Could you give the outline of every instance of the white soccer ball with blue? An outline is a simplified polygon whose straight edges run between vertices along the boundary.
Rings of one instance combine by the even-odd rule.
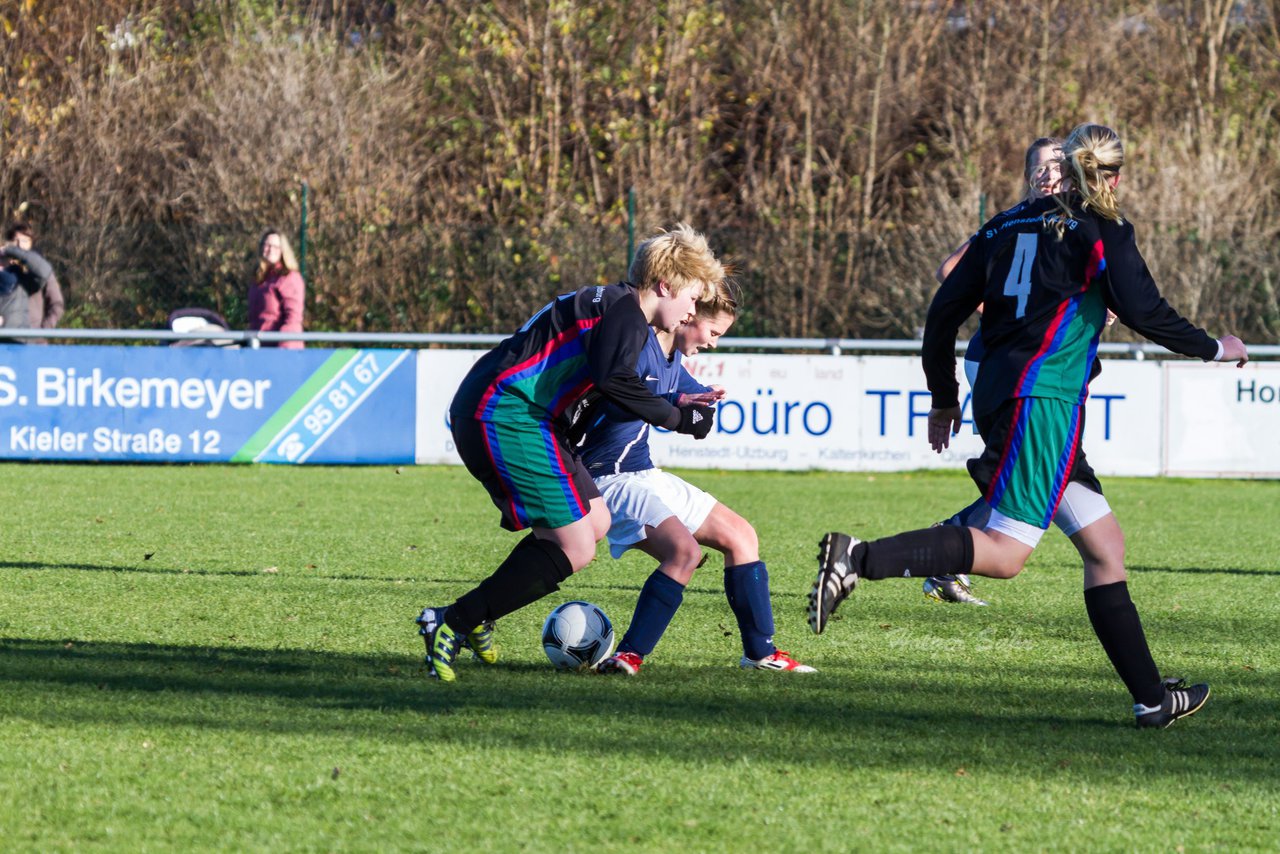
[[[547,657],[557,669],[566,670],[593,668],[612,653],[615,641],[614,631],[610,620],[599,606],[583,601],[572,601],[558,606],[547,618],[542,629],[542,644]]]

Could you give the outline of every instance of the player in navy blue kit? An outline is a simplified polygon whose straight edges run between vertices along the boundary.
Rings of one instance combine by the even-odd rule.
[[[1023,199],[1013,210],[1024,207],[1035,200],[1042,199],[1057,191],[1061,180],[1060,158],[1062,139],[1041,136],[1027,148],[1024,160],[1024,178],[1026,189]],[[973,595],[969,576],[965,574],[931,576],[923,581],[923,592],[927,597],[941,601],[986,606],[987,602]],[[964,370],[971,389],[976,383],[977,373],[984,351],[981,334],[976,331],[969,341],[964,357]],[[984,500],[980,498],[942,523],[964,526],[982,527],[988,508]],[[934,275],[941,285],[967,251],[976,234],[959,247],[944,260]],[[1068,536],[1075,532],[1068,529]]]
[[[1215,340],[1182,317],[1162,298],[1134,241],[1134,228],[1122,217],[1115,195],[1125,157],[1119,138],[1110,128],[1082,124],[1063,145],[1064,183],[1061,193],[998,216],[984,226],[930,305],[922,357],[933,403],[928,422],[930,445],[940,452],[962,425],[953,353],[957,329],[984,302],[981,331],[987,349],[973,394],[973,412],[986,445],[983,455],[969,463],[970,472],[992,510],[984,530],[944,525],[863,543],[842,533],[827,533],[820,546],[818,577],[810,594],[810,628],[821,634],[835,609],[863,578],[915,577],[965,572],[1007,579],[1019,573],[1068,492],[1097,517],[1073,537],[1085,560],[1084,599],[1092,627],[1132,698],[1138,727],[1165,727],[1199,709],[1209,697],[1209,687],[1161,680],[1128,590],[1124,561],[1124,536],[1091,471],[1079,465],[1083,408],[1100,334],[1110,307],[1124,324],[1173,351],[1207,361],[1247,362],[1247,349],[1234,335]]]
[[[806,673],[815,672],[773,645],[774,624],[766,566],[760,559],[756,531],[745,519],[702,490],[654,466],[648,450],[649,426],[615,405],[607,405],[588,419],[582,456],[614,519],[607,536],[615,559],[631,548],[639,548],[660,561],[642,588],[631,622],[614,655],[598,665],[601,673],[635,675],[655,647],[681,604],[685,588],[702,560],[701,545],[707,545],[724,553],[724,589],[739,626],[743,649],[741,668]],[[711,405],[723,396],[723,390],[698,383],[682,365],[682,356],[691,356],[705,348],[712,348],[736,317],[737,300],[724,281],[697,305],[697,317],[672,333],[658,332],[651,336],[638,361],[638,375],[652,391],[682,405],[693,403]]]
[[[582,406],[593,395],[602,396],[640,420],[704,438],[710,430],[714,409],[696,402],[677,406],[650,391],[635,373],[636,362],[653,328],[670,331],[692,317],[695,300],[725,275],[703,236],[684,224],[641,243],[629,271],[630,283],[584,288],[549,303],[502,343],[477,361],[463,381],[450,407],[451,428],[458,452],[471,474],[484,485],[501,514],[501,525],[510,531],[532,530],[489,577],[446,608],[424,608],[417,621],[426,644],[430,674],[445,682],[455,680],[454,661],[465,644],[485,663],[497,661],[492,639],[494,621],[559,589],[559,584],[589,563],[611,523],[608,510],[567,437]]]

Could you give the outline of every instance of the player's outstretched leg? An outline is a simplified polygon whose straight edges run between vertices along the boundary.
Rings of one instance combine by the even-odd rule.
[[[833,532],[824,536],[820,544],[818,576],[809,595],[808,622],[814,633],[822,633],[837,606],[851,593],[861,579],[878,580],[893,577],[921,578],[951,573],[972,572],[975,568],[975,549],[974,532],[966,527],[939,526],[899,534],[864,543],[846,534]],[[1025,544],[1009,539],[1013,546],[1013,553],[1018,563],[1000,564],[1002,553],[997,551],[985,558],[992,564],[987,574],[1008,573],[1005,577],[1016,575],[1030,550]]]
[[[852,550],[860,541],[846,534],[831,531],[822,538],[818,558],[819,570],[808,599],[807,621],[812,631],[821,635],[838,605],[857,587],[859,576],[852,559]]]

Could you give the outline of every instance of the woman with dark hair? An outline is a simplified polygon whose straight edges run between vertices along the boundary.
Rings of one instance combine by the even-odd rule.
[[[28,298],[28,307],[23,313],[25,318],[21,324],[11,323],[7,325],[49,329],[57,326],[65,310],[65,302],[60,285],[51,265],[42,255],[34,250],[35,232],[29,224],[22,222],[14,222],[5,231],[5,244],[0,247],[0,254],[8,257],[9,272],[15,275]],[[40,339],[26,339],[32,343],[47,343]]]
[[[1060,162],[1062,139],[1054,137],[1041,137],[1032,142],[1024,155],[1024,179],[1025,187],[1023,199],[1012,210],[1020,209],[1057,191],[1062,178]],[[987,602],[973,595],[971,582],[967,573],[927,577],[923,583],[923,591],[926,597],[940,601],[986,606]],[[975,384],[978,370],[984,351],[981,334],[976,332],[970,339],[964,357],[964,369],[971,388]],[[980,497],[943,523],[969,525],[985,519],[986,503]],[[940,285],[964,256],[976,235],[961,245],[946,258],[934,274]],[[981,304],[976,311],[982,312]]]

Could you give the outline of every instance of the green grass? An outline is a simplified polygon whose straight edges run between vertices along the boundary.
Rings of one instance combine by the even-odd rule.
[[[928,604],[915,580],[864,585],[821,638],[806,631],[803,614],[819,536],[832,527],[871,537],[929,524],[967,501],[973,487],[957,474],[685,473],[757,524],[772,579],[780,645],[821,671],[809,677],[739,671],[737,632],[722,595],[718,556],[697,575],[669,632],[636,680],[552,672],[536,642],[542,619],[555,603],[578,597],[600,603],[623,630],[650,563],[642,556],[598,561],[554,597],[500,622],[500,666],[463,662],[454,686],[425,680],[412,618],[423,604],[445,604],[488,573],[513,545],[480,488],[460,469],[60,466],[4,465],[6,519],[0,563],[0,850],[760,851],[1075,850],[1108,851],[1274,850],[1280,841],[1280,759],[1276,531],[1280,483],[1109,479],[1107,492],[1129,537],[1130,584],[1163,672],[1211,681],[1215,694],[1202,713],[1161,732],[1133,730],[1128,697],[1093,636],[1082,606],[1078,560],[1066,539],[1051,532],[1019,579],[978,583],[990,609]]]

